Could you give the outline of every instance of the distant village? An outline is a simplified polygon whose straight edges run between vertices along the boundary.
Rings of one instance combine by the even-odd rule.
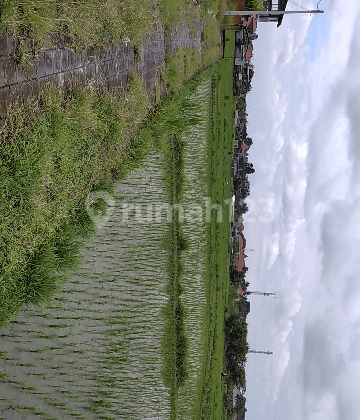
[[[256,171],[250,163],[248,153],[253,141],[248,135],[247,128],[246,95],[251,89],[251,81],[254,74],[254,68],[251,62],[253,54],[253,42],[257,37],[256,31],[257,25],[256,19],[252,17],[244,18],[239,18],[235,23],[234,33],[235,37],[233,93],[236,103],[234,115],[235,127],[235,144],[232,159],[231,175],[234,187],[233,196],[233,215],[231,231],[231,238],[232,250],[230,270],[230,282],[237,287],[237,295],[236,302],[240,314],[245,321],[250,309],[250,303],[247,298],[249,284],[246,280],[246,273],[248,269],[245,264],[246,254],[245,255],[246,241],[243,231],[243,216],[249,210],[245,200],[250,194],[250,184],[248,176]],[[234,400],[232,413],[234,420],[244,420],[246,412],[245,404],[246,400],[245,395],[246,386],[238,391]]]
[[[245,200],[250,194],[250,183],[247,176],[255,172],[253,164],[249,162],[248,152],[253,142],[247,133],[246,95],[251,89],[251,81],[254,74],[254,68],[251,63],[251,59],[253,54],[253,40],[257,38],[256,32],[256,19],[251,17],[241,19],[241,28],[235,31],[235,41],[233,89],[233,93],[236,100],[236,108],[234,113],[235,127],[235,141],[234,152],[232,156],[231,176],[233,180],[234,190],[234,208],[231,233],[232,250],[233,250],[232,266],[230,271],[231,279],[239,282],[239,310],[244,313],[244,318],[250,310],[250,306],[249,302],[244,303],[248,284],[245,280],[245,275],[247,268],[245,265],[245,252],[246,241],[243,232],[243,215],[249,210]]]
[[[258,22],[275,22],[278,28],[282,24],[285,13],[325,13],[320,10],[285,11],[289,0],[235,0],[231,0],[234,7],[224,14],[235,16],[231,27],[224,31],[224,46],[227,39],[235,43],[235,49],[230,56],[223,58],[234,59],[233,93],[236,103],[234,114],[235,130],[235,144],[232,159],[231,175],[234,187],[233,196],[234,207],[231,231],[231,237],[232,251],[229,272],[231,285],[228,299],[234,302],[233,313],[225,319],[226,369],[224,373],[226,380],[226,391],[224,398],[228,420],[245,420],[246,410],[246,379],[245,366],[248,353],[272,354],[272,352],[250,350],[247,341],[247,325],[246,318],[250,311],[250,302],[246,299],[249,295],[254,294],[271,296],[276,293],[265,293],[248,290],[249,283],[246,279],[247,268],[245,262],[246,240],[243,233],[243,216],[249,210],[245,200],[250,193],[250,183],[248,179],[248,175],[256,172],[249,160],[248,151],[254,141],[248,136],[247,127],[246,97],[251,88],[251,81],[254,74],[254,67],[251,61],[253,56],[253,41],[258,38],[256,31]],[[246,16],[246,11],[251,12]],[[293,2],[294,6],[300,6]]]

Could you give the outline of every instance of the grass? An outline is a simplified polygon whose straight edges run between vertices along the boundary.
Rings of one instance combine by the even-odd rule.
[[[171,1],[165,0],[160,0],[160,8],[163,18],[165,25],[169,28],[176,26],[181,22],[182,15],[186,15],[186,13],[190,14],[194,7],[192,3],[185,0],[175,0]]]
[[[163,80],[170,88],[174,90],[178,89],[189,79],[190,79],[201,66],[201,56],[199,52],[194,49],[187,48],[183,49],[179,49],[175,52],[168,52],[166,58],[166,66],[165,71],[162,75]]]
[[[233,30],[225,30],[225,37],[224,54],[224,58],[234,58],[235,50],[235,31]]]
[[[0,300],[0,325],[4,325],[19,309],[23,304],[44,302],[54,293],[63,277],[61,273],[76,265],[76,253],[81,244],[72,243],[76,235],[86,238],[91,232],[91,223],[84,208],[84,200],[101,180],[120,179],[141,163],[150,148],[146,138],[134,137],[134,133],[148,113],[148,98],[139,78],[134,77],[127,90],[119,91],[116,97],[92,87],[74,87],[65,95],[52,86],[46,89],[38,100],[32,100],[22,105],[15,105],[9,113],[0,133],[0,182],[3,187],[0,192],[0,213],[2,217],[0,232],[1,243],[0,254],[1,267]],[[105,209],[93,208],[98,211]]]
[[[182,263],[182,253],[186,248],[186,242],[181,229],[181,224],[177,212],[173,210],[172,215],[172,219],[169,224],[167,236],[164,244],[167,251],[167,270],[169,281],[167,289],[168,301],[163,311],[163,315],[165,319],[165,324],[162,342],[163,357],[164,361],[163,370],[163,376],[165,385],[171,389],[170,393],[171,415],[170,419],[178,419],[178,414],[177,399],[178,387],[182,385],[187,376],[186,363],[188,340],[185,333],[184,320],[184,308],[181,302],[180,297],[182,290],[180,283],[180,278],[183,270]],[[184,145],[181,140],[179,135],[170,135],[168,144],[164,171],[168,180],[167,184],[169,204],[172,206],[179,203],[181,199],[183,183],[183,159]]]
[[[222,26],[231,24],[233,17],[223,16],[223,12],[230,7],[228,0],[212,0],[204,1],[201,9],[194,7],[191,2],[187,2],[189,8],[186,13],[185,0],[178,0],[169,3],[163,10],[167,10],[164,19],[170,27],[179,23],[179,16],[184,15],[186,21],[195,34],[196,22],[201,18],[204,25],[202,36],[204,44],[204,48],[201,54],[196,50],[190,48],[180,49],[167,53],[165,72],[161,75],[164,82],[171,90],[178,89],[199,70],[209,66],[220,59],[222,54],[222,48],[220,36]],[[167,3],[165,0],[161,3]]]
[[[212,81],[212,95],[208,136],[208,192],[212,204],[219,204],[223,209],[223,220],[220,224],[217,220],[216,210],[212,211],[210,221],[207,225],[207,239],[206,243],[207,251],[206,271],[207,283],[207,309],[205,317],[205,339],[202,373],[198,381],[198,401],[194,415],[194,419],[223,419],[223,383],[221,377],[223,369],[224,347],[224,314],[229,284],[229,243],[230,233],[229,206],[224,204],[224,200],[228,200],[231,195],[230,171],[231,161],[230,153],[233,148],[233,141],[234,129],[232,117],[233,113],[232,80],[233,60],[223,60],[217,65],[217,72],[214,73]]]
[[[208,65],[220,58],[220,46],[217,38],[215,42],[210,42],[214,28],[219,34],[219,29],[224,22],[228,22],[230,18],[223,16],[223,11],[229,8],[228,0],[206,0],[201,7],[188,0],[108,0],[104,2],[99,0],[77,1],[69,0],[0,0],[0,13],[1,17],[0,30],[6,29],[11,31],[16,42],[15,54],[18,62],[23,68],[32,67],[43,50],[60,40],[66,39],[68,47],[77,52],[83,52],[90,49],[97,52],[125,42],[134,46],[136,51],[140,49],[144,35],[150,32],[154,26],[154,22],[160,21],[164,24],[167,34],[176,26],[188,24],[192,36],[196,35],[200,20],[204,20],[205,26],[204,40],[206,44],[203,64]]]
[[[121,43],[128,39],[131,44],[137,46],[141,45],[143,36],[151,29],[154,17],[157,18],[157,11],[153,7],[155,3],[153,0],[133,0],[129,1],[111,0],[104,1],[94,0],[81,1],[63,0],[0,0],[1,20],[1,28],[13,31],[17,38],[17,47],[18,59],[26,65],[31,65],[36,57],[36,53],[51,45],[55,33],[70,37],[70,47],[77,51],[83,51],[90,48],[96,49],[103,48],[109,48],[111,45]]]

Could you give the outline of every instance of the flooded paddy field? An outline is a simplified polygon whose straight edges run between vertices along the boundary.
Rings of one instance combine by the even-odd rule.
[[[149,156],[143,169],[132,172],[127,179],[116,186],[114,197],[115,205],[109,221],[81,249],[82,262],[72,274],[50,306],[41,309],[32,307],[22,310],[16,319],[0,331],[1,350],[0,355],[0,419],[88,419],[145,420],[192,419],[198,397],[198,381],[201,374],[205,337],[204,313],[207,302],[205,282],[206,222],[198,213],[190,213],[196,208],[203,212],[207,187],[207,117],[211,86],[211,79],[204,79],[190,98],[197,106],[198,124],[182,134],[184,142],[184,172],[182,202],[187,216],[180,224],[188,245],[182,256],[183,270],[180,280],[182,291],[180,298],[185,310],[184,322],[188,345],[186,358],[187,374],[185,381],[176,391],[175,410],[172,410],[171,397],[173,391],[164,381],[163,339],[165,322],[164,310],[169,298],[168,293],[167,250],[163,240],[169,230],[167,217],[156,218],[150,209],[167,203],[167,189],[163,153],[154,153]]]
[[[104,419],[169,418],[169,390],[164,386],[161,374],[162,362],[160,343],[163,330],[161,311],[167,299],[164,289],[167,282],[166,269],[166,253],[161,246],[161,240],[166,230],[166,223],[143,224],[133,217],[123,224],[122,201],[144,204],[163,200],[164,190],[160,155],[151,155],[145,169],[132,174],[127,181],[117,186],[115,198],[116,204],[114,213],[106,225],[82,250],[83,262],[67,282],[51,307],[41,310],[36,308],[26,310],[8,327],[1,330],[1,365],[0,412],[3,419],[63,419],[75,418],[84,419],[99,418]]]

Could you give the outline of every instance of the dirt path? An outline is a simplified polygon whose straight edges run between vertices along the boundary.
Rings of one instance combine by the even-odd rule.
[[[129,73],[140,74],[144,81],[144,85],[152,101],[155,101],[155,83],[164,63],[166,54],[170,50],[189,47],[200,51],[204,48],[201,40],[202,24],[198,24],[197,35],[191,39],[189,26],[173,29],[170,35],[166,38],[163,26],[159,26],[149,35],[145,38],[137,60],[134,49],[131,45],[122,45],[114,47],[103,54],[95,55],[89,52],[79,56],[65,48],[66,43],[65,39],[58,39],[55,47],[48,49],[40,56],[40,60],[35,67],[26,73],[22,73],[16,63],[12,53],[14,46],[10,37],[7,32],[0,33],[0,123],[4,117],[10,103],[18,99],[22,101],[28,97],[39,93],[47,83],[51,82],[60,87],[64,86],[67,82],[72,81],[83,83],[88,83],[92,80],[102,80],[105,86],[109,89],[126,84]]]

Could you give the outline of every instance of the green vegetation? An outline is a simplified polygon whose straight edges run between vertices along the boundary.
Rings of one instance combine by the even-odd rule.
[[[148,98],[138,78],[134,77],[127,90],[119,91],[117,96],[101,93],[93,87],[74,87],[71,92],[61,94],[57,89],[50,87],[42,93],[41,98],[13,107],[0,131],[0,154],[1,164],[0,181],[4,188],[0,191],[2,223],[0,230],[1,245],[0,252],[1,268],[0,325],[6,323],[19,309],[23,304],[43,302],[56,291],[57,283],[64,278],[60,273],[76,265],[75,255],[81,244],[71,245],[76,234],[85,238],[89,236],[91,222],[81,204],[90,192],[94,190],[101,180],[109,181],[122,178],[141,162],[151,148],[146,139],[132,136],[148,113]]]
[[[263,4],[262,0],[245,0],[245,10],[264,10]]]
[[[232,16],[223,16],[224,11],[233,8],[233,5],[231,1],[223,0],[205,0],[203,6],[207,13],[204,14],[203,18],[205,27],[204,28],[203,37],[205,45],[202,55],[202,61],[205,66],[207,66],[217,61],[221,57],[222,49],[220,39],[220,33],[223,26],[231,25],[234,19]]]
[[[163,81],[172,89],[178,89],[183,85],[185,81],[192,77],[194,73],[200,69],[208,66],[219,60],[221,56],[222,50],[220,37],[221,29],[224,24],[230,24],[233,17],[223,16],[223,12],[231,7],[231,2],[224,0],[208,0],[203,2],[203,5],[201,9],[192,5],[192,2],[188,2],[189,8],[187,13],[183,12],[191,29],[191,24],[195,25],[194,32],[196,28],[196,22],[201,18],[204,24],[204,29],[202,34],[202,38],[204,42],[204,47],[201,56],[198,51],[190,48],[180,49],[174,52],[168,52],[166,59],[166,66],[165,71],[162,75]],[[179,0],[168,3],[168,13],[165,13],[165,22],[179,23],[179,15],[178,10],[185,10],[184,5],[186,0]],[[162,0],[162,3],[167,3],[167,0]],[[173,16],[170,19],[166,16]],[[195,18],[195,21],[190,20]]]
[[[199,17],[199,9],[193,3],[186,0],[171,0],[173,1],[165,0],[160,0],[160,7],[162,18],[167,28],[171,28],[181,23],[187,18],[189,19],[195,16]]]
[[[139,0],[123,1],[117,0],[104,2],[97,0],[78,1],[66,0],[0,0],[1,20],[1,28],[13,30],[17,37],[18,44],[17,49],[18,58],[25,64],[31,64],[36,57],[36,53],[47,46],[52,44],[50,33],[64,35],[70,38],[70,46],[77,51],[82,51],[91,47],[95,49],[106,48],[113,44],[122,43],[127,39],[134,45],[140,46],[145,33],[151,29],[153,22],[153,17],[157,17],[158,12],[154,8],[155,0]]]
[[[187,376],[186,362],[188,343],[188,339],[186,335],[184,326],[185,310],[180,298],[182,293],[181,278],[183,271],[182,256],[187,247],[187,242],[182,231],[182,225],[176,205],[181,203],[183,191],[184,169],[183,159],[184,149],[184,144],[181,138],[182,133],[191,126],[197,124],[198,120],[194,113],[196,107],[188,98],[205,78],[204,74],[199,74],[185,85],[182,90],[171,94],[161,103],[157,106],[154,113],[146,124],[141,129],[139,136],[153,139],[152,143],[165,154],[164,169],[166,176],[168,203],[171,208],[171,218],[168,222],[168,230],[164,242],[164,247],[167,251],[167,270],[169,281],[167,289],[168,301],[163,311],[165,326],[162,341],[162,349],[164,362],[162,375],[165,383],[170,389],[171,419],[176,419],[178,415],[178,388],[182,386]]]
[[[205,319],[205,337],[202,373],[198,383],[198,401],[194,418],[199,419],[219,419],[223,417],[223,386],[221,375],[223,371],[224,349],[224,314],[229,284],[229,242],[230,232],[229,205],[223,205],[231,196],[230,170],[231,162],[230,152],[233,148],[234,137],[232,82],[233,60],[223,60],[216,66],[217,70],[212,77],[212,92],[208,139],[208,177],[209,195],[212,205],[220,205],[217,211],[215,207],[211,213],[210,221],[207,225],[206,260],[207,305]]]
[[[168,150],[165,162],[165,172],[170,182],[167,183],[169,199],[169,204],[173,207],[172,212],[172,218],[169,224],[168,236],[166,242],[166,247],[168,254],[167,270],[169,278],[169,282],[167,291],[169,298],[167,306],[164,309],[165,316],[167,323],[164,333],[164,338],[167,342],[166,349],[171,349],[172,358],[172,364],[175,369],[173,377],[174,383],[169,383],[173,391],[182,385],[187,375],[186,368],[186,356],[188,343],[184,328],[184,308],[181,302],[180,297],[182,290],[180,283],[180,279],[182,272],[182,252],[187,248],[186,241],[182,232],[178,213],[173,206],[180,203],[183,186],[183,161],[184,145],[179,135],[174,134],[169,139]],[[169,363],[164,363],[164,377],[166,377],[171,369]],[[172,399],[172,414],[175,419],[175,405]],[[171,346],[168,341],[171,336]]]
[[[184,84],[186,80],[190,79],[196,71],[200,68],[201,62],[201,57],[199,52],[194,49],[187,48],[183,50],[179,49],[175,52],[168,52],[166,59],[166,66],[165,71],[162,75],[163,81],[172,89],[178,89]]]
[[[226,0],[206,0],[201,7],[188,0],[131,0],[127,1],[117,0],[109,0],[104,3],[99,0],[78,1],[68,0],[0,0],[0,30],[6,29],[12,31],[16,39],[16,53],[17,61],[24,67],[31,67],[37,59],[40,52],[57,41],[66,39],[68,47],[75,51],[80,52],[90,49],[97,52],[125,42],[132,44],[138,52],[144,35],[152,30],[156,21],[161,21],[169,33],[171,29],[179,25],[188,24],[193,37],[197,32],[199,23],[202,18],[205,24],[204,40],[206,44],[203,63],[208,65],[220,58],[220,50],[219,37],[221,26],[225,21],[229,21],[229,17],[223,17],[223,11],[229,7]]]
[[[204,0],[202,8],[196,8],[189,1],[163,1],[164,19],[169,27],[188,19],[189,26],[194,25],[199,16],[203,16],[205,49],[201,58],[196,50],[187,49],[168,54],[163,80],[174,91],[150,113],[148,97],[139,78],[133,76],[127,88],[111,94],[102,92],[96,87],[73,86],[70,90],[62,92],[50,86],[36,99],[12,107],[0,132],[0,184],[6,186],[1,191],[0,214],[4,217],[0,232],[1,287],[0,292],[0,326],[5,325],[23,305],[48,303],[66,277],[66,273],[77,265],[79,250],[85,240],[95,233],[94,225],[86,211],[85,200],[93,191],[106,191],[112,196],[114,182],[125,178],[130,171],[140,166],[149,152],[155,149],[166,155],[165,166],[169,205],[181,204],[184,192],[184,146],[181,136],[190,126],[197,123],[196,106],[188,99],[202,81],[212,79],[207,140],[207,194],[211,203],[222,206],[222,214],[213,209],[206,227],[206,280],[206,300],[202,365],[196,389],[196,406],[192,414],[195,419],[217,420],[224,417],[223,396],[226,385],[220,376],[224,369],[224,316],[229,286],[229,239],[230,233],[229,206],[223,203],[231,197],[230,171],[233,136],[232,60],[223,60],[200,74],[196,71],[220,58],[220,27],[226,2],[222,0]],[[95,0],[88,3],[50,0],[46,3],[35,0],[18,2],[0,1],[3,27],[14,29],[20,40],[19,49],[22,59],[31,61],[35,50],[43,47],[50,41],[46,34],[55,31],[69,35],[74,49],[107,47],[128,37],[136,45],[151,26],[150,0],[140,0],[129,2],[111,1],[112,12],[102,10]],[[168,301],[163,312],[165,323],[162,345],[164,365],[163,376],[165,383],[171,390],[171,420],[178,416],[178,390],[186,383],[189,340],[185,331],[186,310],[182,301],[183,256],[189,245],[176,210],[172,216],[164,242],[167,251]],[[93,401],[92,411],[98,412],[109,407],[107,391],[101,391]],[[107,203],[100,199],[90,205],[96,214],[107,212]],[[117,343],[108,359],[115,364],[121,359],[122,348]],[[111,23],[115,14],[123,23]],[[86,27],[96,21],[96,25],[88,33]],[[29,39],[33,43],[30,55]],[[225,48],[232,48],[231,40]],[[196,73],[195,77],[179,88]],[[158,85],[157,102],[160,94]]]
[[[235,47],[235,31],[233,30],[225,30],[225,37],[224,54],[224,58],[232,58],[234,57]],[[236,99],[237,102],[240,99]]]
[[[245,398],[238,398],[236,407],[233,407],[233,391],[235,387],[246,389],[246,383],[245,364],[247,360],[247,354],[249,349],[247,341],[247,323],[239,311],[235,300],[239,298],[238,289],[239,285],[239,281],[232,281],[229,290],[228,302],[225,311],[225,367],[224,371],[226,372],[224,391],[224,404],[225,418],[232,419],[235,413],[239,412],[244,408]],[[243,279],[245,274],[243,272],[241,278]]]

